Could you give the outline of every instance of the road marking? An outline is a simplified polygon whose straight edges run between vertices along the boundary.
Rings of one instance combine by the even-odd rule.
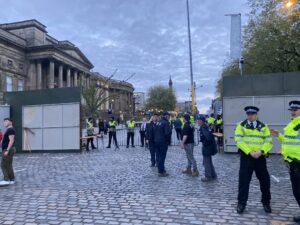
[[[14,172],[16,173],[21,172],[27,170],[25,169],[21,169],[19,170],[15,170]]]
[[[278,183],[281,181],[276,177],[273,175],[270,176]]]

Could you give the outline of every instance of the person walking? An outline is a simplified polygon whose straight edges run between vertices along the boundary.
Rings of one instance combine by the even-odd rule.
[[[4,178],[4,180],[0,182],[0,186],[9,185],[15,184],[15,177],[13,167],[13,157],[16,151],[15,146],[14,148],[15,138],[15,131],[13,127],[13,123],[11,119],[9,118],[5,118],[4,121],[4,126],[6,130],[3,137],[2,144],[2,154],[1,167]]]
[[[158,120],[158,115],[156,114],[154,114],[150,119],[149,123],[147,123],[146,130],[146,144],[147,142],[149,147],[151,159],[151,167],[153,167],[157,166],[157,153],[156,151],[154,139],[155,135],[154,131],[155,129],[156,124]]]
[[[197,168],[197,163],[194,156],[194,127],[190,121],[190,116],[189,114],[185,114],[184,117],[184,123],[185,121],[184,127],[182,131],[182,137],[181,148],[185,150],[188,163],[186,169],[183,170],[182,173],[195,177],[199,176],[199,172]]]
[[[215,179],[217,179],[217,174],[216,174],[212,159],[212,156],[216,154],[217,153],[217,149],[214,137],[210,129],[206,123],[206,118],[202,116],[200,116],[197,121],[198,125],[199,125],[200,141],[202,144],[203,165],[204,167],[205,173],[203,178],[201,178],[201,181],[206,182],[211,181]]]
[[[235,130],[235,141],[240,153],[240,166],[239,175],[238,198],[237,213],[241,214],[245,210],[248,198],[249,192],[249,188],[252,177],[254,171],[259,181],[262,194],[261,202],[262,202],[265,213],[271,213],[271,209],[270,202],[271,198],[270,187],[270,176],[267,167],[266,157],[273,146],[272,140],[268,126],[257,119],[258,117],[259,108],[254,106],[248,106],[244,108],[247,115],[247,119],[242,122],[238,123]]]
[[[180,141],[182,140],[182,124],[183,126],[182,122],[178,116],[177,118],[174,122],[174,127],[176,132],[177,140]]]
[[[159,177],[165,177],[169,175],[166,171],[165,168],[165,161],[167,153],[168,147],[170,145],[171,135],[172,133],[171,128],[169,122],[169,118],[170,114],[168,112],[164,112],[162,117],[156,124],[154,130],[154,139],[155,147],[157,151],[158,171]]]
[[[126,148],[129,148],[130,138],[131,140],[131,147],[135,148],[133,147],[135,147],[134,142],[134,136],[135,122],[133,118],[132,118],[128,121],[127,122],[127,144]]]
[[[108,125],[109,138],[109,142],[107,148],[111,148],[111,142],[113,138],[114,143],[116,147],[116,149],[120,149],[119,148],[116,135],[116,131],[117,123],[114,119],[114,117],[111,117],[109,122]]]
[[[278,130],[271,129],[271,133],[275,138],[276,136],[281,143],[282,141],[282,154],[284,159],[287,163],[289,168],[290,179],[292,186],[293,194],[300,208],[300,101],[293,101],[289,102],[289,110],[291,111],[291,115],[292,119],[287,125],[284,129],[284,133],[282,135]],[[300,215],[293,217],[294,222],[300,223]]]
[[[147,124],[147,119],[145,118],[143,118],[143,121],[140,127],[140,133],[141,147],[144,147],[145,145],[146,130]]]
[[[102,119],[99,119],[98,126],[98,133],[102,138],[103,136],[105,131],[105,127],[104,122]]]
[[[93,119],[91,118],[90,117],[87,121],[87,136],[90,138],[87,138],[87,141],[86,150],[89,151],[89,145],[91,142],[91,145],[92,149],[96,149],[96,148],[93,141],[94,139],[94,132]]]

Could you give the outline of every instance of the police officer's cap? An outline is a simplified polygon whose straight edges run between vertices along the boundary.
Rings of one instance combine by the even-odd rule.
[[[114,120],[114,117],[109,118],[113,120]]]
[[[165,112],[164,111],[163,116],[170,116],[170,113],[169,112]]]
[[[259,108],[255,106],[248,106],[244,108],[244,109],[247,114],[257,114],[259,112]]]
[[[200,116],[197,117],[197,120],[202,120],[200,121],[206,122],[206,120],[205,116],[200,115]]]
[[[290,101],[289,104],[289,110],[295,110],[300,109],[300,101],[292,100],[294,101]]]

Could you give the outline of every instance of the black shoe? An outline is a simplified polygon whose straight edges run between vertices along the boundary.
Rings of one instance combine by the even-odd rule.
[[[155,164],[151,164],[150,168],[151,167],[155,167]]]
[[[169,176],[169,174],[165,172],[163,173],[159,173],[159,175],[157,176],[161,177],[165,177]]]
[[[108,148],[112,148],[109,146],[105,147]]]
[[[141,145],[141,147],[144,147],[144,145]]]
[[[237,208],[237,212],[238,214],[242,214],[243,213],[245,209],[245,205],[239,204],[238,204]]]
[[[294,216],[293,219],[293,221],[298,223],[299,221],[300,223],[300,216]]]
[[[272,212],[271,208],[269,204],[265,204],[267,205],[263,205],[264,211],[267,213],[271,213]]]
[[[92,147],[93,150],[98,148],[96,148],[96,147]]]
[[[132,148],[136,148],[135,147],[133,144]]]
[[[126,146],[126,148],[129,148],[129,146]]]

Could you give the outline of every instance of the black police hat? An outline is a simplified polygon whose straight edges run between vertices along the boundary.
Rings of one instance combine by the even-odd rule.
[[[294,101],[290,101],[289,104],[289,110],[295,110],[300,109],[300,101],[292,100]]]
[[[257,114],[259,112],[259,108],[254,106],[248,106],[244,108],[244,111],[248,114]]]
[[[189,114],[185,114],[184,117],[185,120],[190,121],[190,115]]]

